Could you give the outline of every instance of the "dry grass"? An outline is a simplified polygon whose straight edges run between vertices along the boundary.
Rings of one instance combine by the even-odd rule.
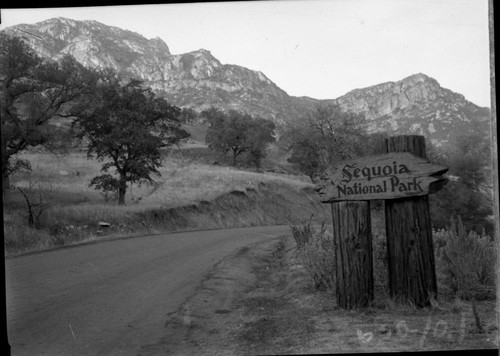
[[[58,155],[36,152],[29,152],[18,157],[28,160],[32,167],[31,172],[18,172],[11,177],[11,185],[27,188],[33,182],[49,184],[51,188],[49,207],[41,216],[41,230],[27,231],[26,203],[17,191],[13,191],[5,201],[6,232],[9,236],[9,243],[5,245],[9,251],[23,252],[27,249],[45,249],[49,246],[81,242],[98,234],[97,222],[102,221],[122,226],[116,231],[109,229],[104,233],[124,235],[140,229],[144,221],[138,221],[138,215],[145,215],[149,212],[190,205],[212,200],[226,193],[252,188],[257,190],[260,184],[272,184],[281,186],[292,192],[298,192],[303,188],[312,186],[305,178],[282,174],[262,173],[200,163],[190,158],[186,158],[181,155],[172,155],[165,160],[160,170],[161,176],[155,178],[156,184],[132,185],[127,192],[125,206],[118,206],[115,201],[106,201],[100,193],[89,186],[91,179],[99,173],[102,162],[88,160],[84,152],[74,152],[64,155]],[[144,225],[150,231],[157,228]],[[33,238],[38,233],[42,238]],[[94,225],[92,230],[87,228]],[[32,236],[27,238],[21,236]]]
[[[153,207],[169,207],[178,206],[215,198],[225,192],[251,187],[255,187],[262,182],[266,183],[273,182],[287,185],[297,190],[311,185],[305,178],[296,176],[267,173],[260,173],[226,167],[215,166],[193,162],[189,160],[180,158],[170,158],[165,160],[160,170],[161,176],[155,178],[156,182],[154,185],[145,184],[132,186],[127,193],[127,204],[137,207],[125,209],[128,211],[137,209],[141,210]],[[70,195],[81,194],[81,200],[94,203],[102,203],[103,199],[95,190],[88,187],[90,180],[99,173],[101,163],[94,160],[87,160],[85,153],[75,152],[67,155],[51,155],[43,153],[33,153],[25,154],[21,157],[30,161],[32,166],[32,173],[40,180],[50,182],[56,191]],[[27,185],[29,174],[17,174],[12,177],[13,184],[22,186]],[[140,203],[136,203],[139,199]]]

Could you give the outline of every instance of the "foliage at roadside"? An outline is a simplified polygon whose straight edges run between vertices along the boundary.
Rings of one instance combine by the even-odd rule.
[[[332,234],[328,232],[323,224],[318,232],[311,224],[312,219],[297,225],[290,226],[293,237],[297,244],[297,248],[295,257],[298,263],[302,265],[308,273],[316,288],[320,290],[325,290],[333,293],[335,290],[335,253]]]
[[[301,249],[304,245],[308,244],[312,237],[314,233],[314,229],[311,224],[312,216],[308,222],[306,221],[298,225],[290,225],[290,228],[298,249]]]
[[[436,261],[438,272],[442,277],[441,283],[452,293],[461,299],[472,300],[491,299],[495,297],[496,261],[496,246],[489,236],[471,231],[467,231],[460,217],[456,219],[452,219],[448,228],[438,230],[434,232],[434,237]]]
[[[436,243],[435,250],[438,280],[441,284],[441,288],[445,288],[457,298],[468,301],[471,305],[477,332],[483,333],[484,329],[478,308],[478,300],[495,300],[496,260],[496,247],[493,240],[489,236],[471,231],[467,231],[460,217],[451,220],[450,227],[434,232],[434,238]]]
[[[451,220],[448,228],[433,230],[434,245],[439,294],[448,299],[459,298],[470,302],[474,305],[475,301],[495,299],[496,263],[496,247],[494,241],[487,235],[467,230],[460,217]],[[309,220],[290,226],[293,237],[296,243],[296,263],[304,267],[313,281],[316,288],[334,291],[335,285],[335,252],[332,237],[323,225],[320,231],[316,231]],[[373,235],[374,284],[377,290],[388,295],[388,267],[386,237],[384,233],[376,231]]]

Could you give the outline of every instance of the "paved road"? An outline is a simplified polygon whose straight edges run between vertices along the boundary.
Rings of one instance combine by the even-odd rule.
[[[8,336],[13,355],[135,355],[139,353],[141,346],[155,343],[160,339],[168,314],[177,310],[185,299],[190,296],[208,271],[222,258],[236,252],[242,247],[289,232],[288,226],[271,226],[168,234],[109,241],[10,259],[6,259],[6,286],[8,325]]]

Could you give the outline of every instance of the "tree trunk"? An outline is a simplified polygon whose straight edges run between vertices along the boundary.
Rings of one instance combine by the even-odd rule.
[[[233,150],[233,167],[237,166],[236,165],[236,159],[238,154],[237,151]]]
[[[119,197],[118,204],[121,205],[125,205],[125,198],[126,190],[120,187],[119,190]]]
[[[429,305],[431,299],[437,295],[437,286],[432,235],[432,228],[429,209],[428,196],[385,200],[386,231],[388,263],[389,271],[389,286],[391,298],[413,303],[418,306]],[[386,140],[387,152],[409,152],[422,157],[426,157],[424,136],[396,136]]]
[[[118,193],[119,193],[118,200],[118,204],[121,205],[125,205],[125,196],[127,188],[127,184],[126,175],[124,174],[120,174],[120,179]]]
[[[22,194],[25,199],[27,205],[28,217],[28,226],[33,227],[34,223],[32,204],[32,203],[29,197],[28,196],[28,192],[23,191],[22,189],[18,187],[18,191]]]
[[[335,247],[336,281],[337,306],[348,309],[366,306],[372,301],[374,296],[373,277],[372,242],[371,229],[370,203],[367,201],[348,201],[342,202],[332,203],[333,236]]]

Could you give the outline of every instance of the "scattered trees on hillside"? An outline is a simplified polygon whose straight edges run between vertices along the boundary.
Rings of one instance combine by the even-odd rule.
[[[226,154],[231,154],[234,166],[236,165],[238,157],[246,153],[248,156],[248,162],[260,168],[262,160],[266,155],[266,151],[267,145],[275,141],[273,134],[275,127],[274,122],[257,117],[255,117],[232,110],[226,113],[213,107],[202,112],[201,116],[205,118],[209,123],[209,127],[206,134],[206,142],[210,149]]]
[[[291,152],[289,162],[297,166],[300,171],[308,176],[314,181],[319,177],[324,174],[328,167],[346,159],[362,154],[367,149],[363,141],[366,137],[364,116],[344,111],[337,105],[319,105],[313,113],[302,123],[290,131],[287,135],[288,148]]]
[[[105,192],[118,191],[118,204],[124,204],[128,183],[153,182],[152,175],[160,175],[158,169],[161,165],[161,148],[169,147],[186,139],[189,135],[181,126],[179,119],[181,112],[179,108],[171,105],[162,98],[156,97],[150,88],[143,88],[142,82],[134,79],[125,84],[121,84],[118,77],[108,72],[100,82],[98,89],[98,101],[92,108],[81,114],[77,122],[81,130],[81,135],[88,139],[88,149],[87,153],[89,158],[95,157],[100,161],[107,161],[101,168],[102,174],[92,179],[90,185]],[[108,172],[111,168],[115,169],[114,176]]]
[[[2,176],[3,190],[9,187],[9,175],[21,167],[28,167],[30,163],[14,158],[17,154],[29,147],[43,145],[50,148],[55,146],[58,129],[49,122],[54,117],[70,117],[80,113],[85,104],[90,98],[98,78],[97,73],[80,65],[72,56],[63,57],[59,62],[42,60],[19,38],[0,33],[0,98],[2,142]]]

